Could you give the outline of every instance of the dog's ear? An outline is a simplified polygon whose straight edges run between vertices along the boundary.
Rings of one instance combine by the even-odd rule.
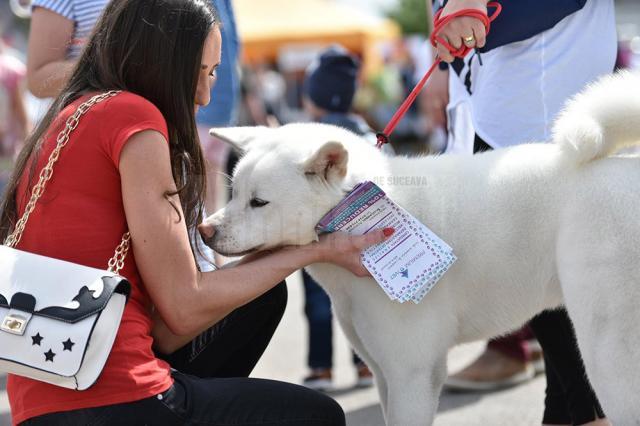
[[[244,153],[249,149],[249,145],[271,130],[265,126],[245,126],[243,127],[230,127],[212,128],[208,131],[210,135],[216,137],[229,144],[239,153]]]
[[[306,175],[311,175],[318,176],[329,182],[334,183],[340,181],[345,178],[347,172],[348,156],[348,152],[340,142],[328,142],[323,145],[308,159],[303,164],[303,169]]]

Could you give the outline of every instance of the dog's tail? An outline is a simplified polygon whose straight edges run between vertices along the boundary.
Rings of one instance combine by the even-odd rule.
[[[569,101],[555,123],[553,131],[553,140],[578,164],[584,163],[608,156],[625,147],[640,143],[640,74],[629,72],[621,72],[600,79]]]

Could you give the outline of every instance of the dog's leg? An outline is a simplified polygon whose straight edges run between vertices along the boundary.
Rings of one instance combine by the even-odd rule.
[[[380,399],[380,403],[382,411],[386,424],[390,424],[388,421],[388,387],[386,379],[383,370],[379,368],[377,364],[374,362],[372,363],[368,363],[369,368],[370,368],[374,375],[376,385]]]
[[[353,348],[367,365],[374,375],[374,379],[376,384],[379,395],[382,412],[386,421],[387,418],[387,384],[382,370],[367,350],[361,338],[356,331],[351,313],[351,305],[348,299],[344,297],[332,301],[335,314],[342,329]]]
[[[414,362],[409,365],[398,361],[389,375],[388,390],[388,403],[387,426],[423,426],[432,424],[436,413],[441,389],[446,376],[446,350],[430,363],[427,359],[418,364]]]
[[[353,348],[367,365],[374,375],[374,378],[379,395],[382,412],[386,421],[387,419],[387,410],[388,388],[383,371],[366,349],[365,345],[355,330],[352,322],[346,319],[341,320],[339,314],[338,317],[342,329]]]
[[[640,248],[637,244],[640,233],[636,228],[635,219],[623,220],[615,216],[606,223],[615,223],[620,229],[592,226],[597,220],[591,220],[587,223],[574,222],[584,232],[573,231],[560,240],[559,269],[561,283],[567,309],[574,326],[578,343],[589,379],[600,401],[605,413],[615,425],[640,425],[640,405],[637,400],[640,393],[640,374],[637,369],[640,364],[640,335],[639,331],[640,317],[640,281]],[[626,211],[622,209],[613,209],[608,202],[609,212]]]
[[[373,374],[379,396],[381,408],[385,420],[388,424],[388,387],[384,371],[367,351],[363,343],[350,322],[349,327],[350,328],[349,339],[361,359],[363,359]]]
[[[387,425],[396,426],[428,425],[432,423],[437,407],[439,394],[446,375],[446,355],[448,349],[456,340],[457,320],[447,292],[442,289],[433,291],[429,296],[429,309],[425,309],[425,305],[406,304],[402,305],[389,301],[384,294],[374,287],[359,286],[359,298],[352,300],[351,313],[351,323],[354,328],[353,332],[370,356],[374,373],[377,377],[381,402]],[[437,328],[428,327],[436,324]]]
[[[351,322],[346,328],[342,321],[341,325],[351,344],[361,358],[367,365],[373,374],[379,396],[381,408],[385,420],[388,424],[388,387],[384,372],[370,354],[366,351],[365,346],[356,332]]]
[[[636,368],[640,363],[639,339],[637,328],[640,323],[640,311],[636,304],[640,298],[634,298],[629,292],[625,297],[621,294],[616,295],[617,290],[625,287],[622,283],[618,285],[610,281],[600,281],[597,286],[610,289],[600,297],[595,294],[584,294],[592,291],[591,285],[583,286],[581,295],[577,298],[570,289],[567,293],[567,308],[572,319],[588,377],[606,414],[614,425],[640,425],[640,407],[637,402],[640,391],[640,374]],[[639,283],[630,281],[626,284],[632,284],[637,288]]]

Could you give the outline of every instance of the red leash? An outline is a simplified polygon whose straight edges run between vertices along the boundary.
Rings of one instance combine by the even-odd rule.
[[[462,16],[475,18],[479,20],[484,24],[487,34],[489,33],[491,22],[495,20],[500,13],[502,9],[501,5],[497,2],[488,2],[487,7],[495,8],[495,12],[490,16],[476,9],[465,9],[444,17],[440,17],[442,9],[438,11],[434,17],[434,27],[430,39],[432,46],[436,47],[438,42],[442,45],[455,57],[464,57],[472,49],[464,45],[457,49],[449,44],[446,40],[439,36],[441,29],[454,19]],[[384,144],[389,143],[389,137],[397,125],[425,85],[432,73],[442,60],[438,56],[432,65],[424,76],[400,106],[387,125],[382,132],[377,134],[377,147],[381,148]]]

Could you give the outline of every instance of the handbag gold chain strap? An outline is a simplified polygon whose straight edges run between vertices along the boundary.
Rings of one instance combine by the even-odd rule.
[[[31,196],[25,208],[24,214],[18,221],[13,232],[5,238],[4,245],[13,248],[18,244],[30,215],[35,208],[36,203],[44,191],[47,182],[51,179],[53,172],[53,166],[59,158],[61,150],[69,141],[71,132],[76,129],[82,116],[94,105],[118,94],[120,91],[113,90],[105,93],[94,96],[79,106],[71,117],[67,119],[64,129],[57,136],[57,145],[51,153],[45,167],[41,170],[37,184],[33,187]],[[130,233],[126,232],[123,236],[121,242],[116,248],[114,255],[108,262],[108,271],[118,274],[123,267],[124,263],[130,244]]]

